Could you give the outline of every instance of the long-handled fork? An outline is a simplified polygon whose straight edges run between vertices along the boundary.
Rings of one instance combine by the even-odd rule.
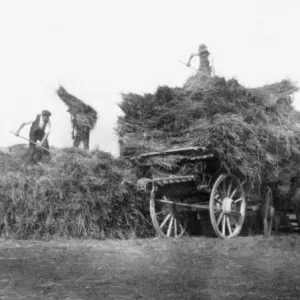
[[[10,131],[11,133],[18,137],[22,138],[22,139],[27,141],[28,142],[33,143],[31,144],[35,145],[37,144],[24,137],[19,135],[16,135],[14,132]],[[40,146],[39,148],[40,148],[49,152],[50,153],[52,153],[50,150],[44,147]]]

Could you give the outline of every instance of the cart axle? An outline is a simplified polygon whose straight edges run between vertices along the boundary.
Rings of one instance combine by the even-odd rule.
[[[207,202],[200,205],[201,204],[196,204],[180,203],[167,200],[162,199],[160,200],[159,201],[159,202],[171,204],[180,206],[185,207],[196,210],[208,210],[209,208],[209,203]]]

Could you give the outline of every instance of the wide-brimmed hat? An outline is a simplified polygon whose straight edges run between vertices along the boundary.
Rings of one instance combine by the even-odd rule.
[[[43,110],[42,112],[42,116],[46,116],[50,117],[51,116],[51,112],[47,110]]]
[[[201,53],[206,52],[210,53],[208,50],[207,46],[204,44],[200,44],[199,47],[199,52]]]

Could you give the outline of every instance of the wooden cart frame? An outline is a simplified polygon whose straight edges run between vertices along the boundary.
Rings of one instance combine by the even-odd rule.
[[[154,178],[143,178],[139,181],[143,183],[143,188],[150,193],[150,213],[153,225],[158,235],[164,237],[180,237],[186,232],[187,212],[196,211],[200,219],[203,232],[207,235],[220,237],[225,239],[235,237],[240,233],[245,219],[246,209],[246,200],[244,191],[239,179],[235,176],[225,172],[218,168],[214,168],[213,172],[204,173],[198,172],[189,175]],[[152,157],[171,155],[185,155],[180,164],[203,162],[209,168],[210,164],[218,159],[215,154],[202,147],[190,147],[157,152],[147,153],[133,158],[138,164]]]

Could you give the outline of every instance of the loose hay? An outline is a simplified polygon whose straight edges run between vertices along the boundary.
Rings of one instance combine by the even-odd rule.
[[[255,184],[264,181],[288,180],[299,173],[300,151],[300,115],[292,106],[292,94],[299,89],[289,80],[255,89],[248,89],[242,86],[234,79],[228,80],[218,77],[205,80],[196,76],[188,80],[183,88],[159,87],[154,95],[124,94],[120,107],[125,114],[118,119],[117,130],[122,156],[134,156],[144,152],[161,151],[176,147],[203,146],[215,152],[223,168]],[[91,152],[86,152],[79,149],[51,149],[54,153],[49,164],[35,166],[30,168],[24,164],[24,156],[27,150],[26,146],[13,146],[8,153],[0,152],[0,233],[20,238],[57,236],[91,238],[117,237],[122,238],[133,235],[146,237],[154,233],[149,219],[148,204],[144,193],[138,191],[131,164],[124,158],[114,159],[110,154],[96,150]],[[183,166],[178,163],[185,157],[150,158],[146,169],[152,167],[154,175],[161,176],[167,173],[176,174],[189,174],[190,166]],[[60,93],[67,102],[78,103],[72,108],[79,109],[83,103],[69,94],[61,86]],[[97,117],[96,113],[91,113],[90,125],[94,126]]]
[[[109,237],[125,238],[132,235],[139,236],[147,236],[151,235],[150,223],[147,203],[136,190],[135,185],[131,183],[132,173],[127,163],[120,159],[114,159],[110,154],[96,150],[89,153],[78,149],[67,149],[55,150],[50,164],[30,167],[25,165],[20,158],[20,153],[11,152],[11,155],[0,153],[0,162],[2,171],[0,177],[0,233],[21,238],[43,238],[54,236],[88,238],[95,238],[99,239]]]
[[[294,83],[288,80],[254,89],[248,89],[239,84],[235,79],[226,80],[220,77],[215,77],[203,80],[203,78],[196,75],[187,80],[183,88],[170,88],[166,86],[159,87],[155,94],[147,94],[143,96],[135,94],[125,94],[119,106],[125,114],[119,118],[117,130],[122,156],[129,156],[139,155],[143,152],[162,151],[170,148],[192,146],[204,146],[216,152],[220,158],[221,165],[231,172],[252,182],[271,180],[277,180],[280,175],[280,170],[287,164],[298,163],[300,155],[300,130],[299,115],[292,106],[292,94],[298,90]]]

